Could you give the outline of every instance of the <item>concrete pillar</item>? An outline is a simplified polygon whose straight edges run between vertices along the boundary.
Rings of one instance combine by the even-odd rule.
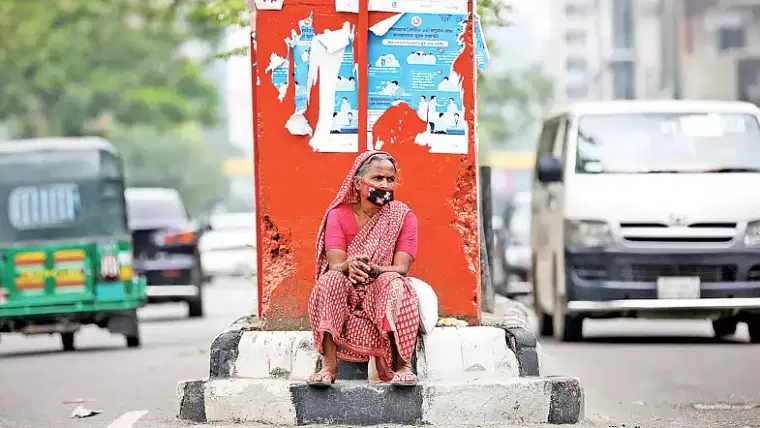
[[[464,31],[459,27],[464,45],[451,68],[461,77],[462,119],[466,122],[461,153],[431,153],[432,140],[440,140],[435,134],[423,134],[427,126],[408,103],[403,102],[368,120],[366,88],[376,82],[376,77],[367,78],[367,65],[377,61],[367,49],[368,29],[394,14],[380,12],[337,13],[335,0],[285,0],[266,2],[267,10],[260,6],[255,16],[257,61],[253,61],[254,105],[254,154],[258,226],[259,280],[259,314],[266,330],[309,330],[307,303],[314,283],[315,243],[318,227],[328,205],[334,197],[357,152],[329,153],[315,150],[310,144],[314,140],[308,135],[295,135],[285,127],[294,112],[297,99],[292,75],[282,97],[272,81],[272,59],[283,58],[287,67],[294,69],[294,55],[285,40],[299,32],[299,22],[311,17],[314,34],[340,30],[346,22],[356,33],[352,46],[358,73],[358,134],[340,136],[349,142],[354,138],[359,150],[380,146],[394,155],[400,165],[400,184],[396,195],[413,209],[419,220],[419,250],[411,274],[430,284],[438,294],[441,315],[463,318],[474,324],[480,323],[480,249],[474,114],[475,110],[474,37],[472,19],[468,17]],[[320,109],[326,106],[319,100],[334,94],[321,93],[318,80],[311,89],[304,117],[313,131],[317,131]],[[398,58],[402,71],[408,67],[405,58]],[[471,14],[473,3],[469,0],[468,8]]]

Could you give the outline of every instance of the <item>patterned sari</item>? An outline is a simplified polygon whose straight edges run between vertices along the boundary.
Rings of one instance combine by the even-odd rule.
[[[392,336],[400,357],[407,362],[411,361],[419,325],[418,300],[407,278],[397,273],[383,273],[369,283],[354,285],[340,272],[329,270],[324,244],[324,233],[328,212],[339,205],[359,202],[359,195],[352,183],[356,171],[367,158],[380,151],[369,151],[360,154],[347,174],[337,195],[326,211],[319,229],[316,248],[316,284],[309,299],[309,313],[315,344],[319,352],[323,352],[322,343],[325,332],[330,332],[338,348],[338,358],[345,361],[358,362],[368,362],[370,357],[375,357],[378,373],[381,380],[390,381],[393,375],[394,362],[391,341]],[[403,202],[394,201],[385,205],[373,216],[348,245],[347,251],[348,257],[364,255],[377,265],[384,266],[392,265],[397,240],[400,233],[404,217],[410,210]]]

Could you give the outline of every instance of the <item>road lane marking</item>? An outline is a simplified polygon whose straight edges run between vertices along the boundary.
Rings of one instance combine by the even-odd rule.
[[[137,421],[146,414],[149,412],[145,410],[139,411],[133,411],[125,413],[111,423],[107,428],[132,428]]]

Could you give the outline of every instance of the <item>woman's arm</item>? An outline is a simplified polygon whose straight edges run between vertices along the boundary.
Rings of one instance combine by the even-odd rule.
[[[413,260],[412,256],[404,252],[397,252],[394,256],[393,264],[390,266],[380,266],[374,265],[372,271],[372,276],[375,277],[383,273],[392,272],[398,273],[403,276],[406,276],[411,267]]]
[[[334,249],[326,251],[326,256],[329,268],[331,270],[342,272],[343,274],[347,274],[348,268],[347,253],[341,250]]]

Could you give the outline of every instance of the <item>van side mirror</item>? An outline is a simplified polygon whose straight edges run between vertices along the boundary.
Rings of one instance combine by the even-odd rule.
[[[560,182],[562,181],[562,167],[560,159],[550,155],[543,155],[538,158],[537,163],[538,170],[537,172],[539,181],[543,183]]]

